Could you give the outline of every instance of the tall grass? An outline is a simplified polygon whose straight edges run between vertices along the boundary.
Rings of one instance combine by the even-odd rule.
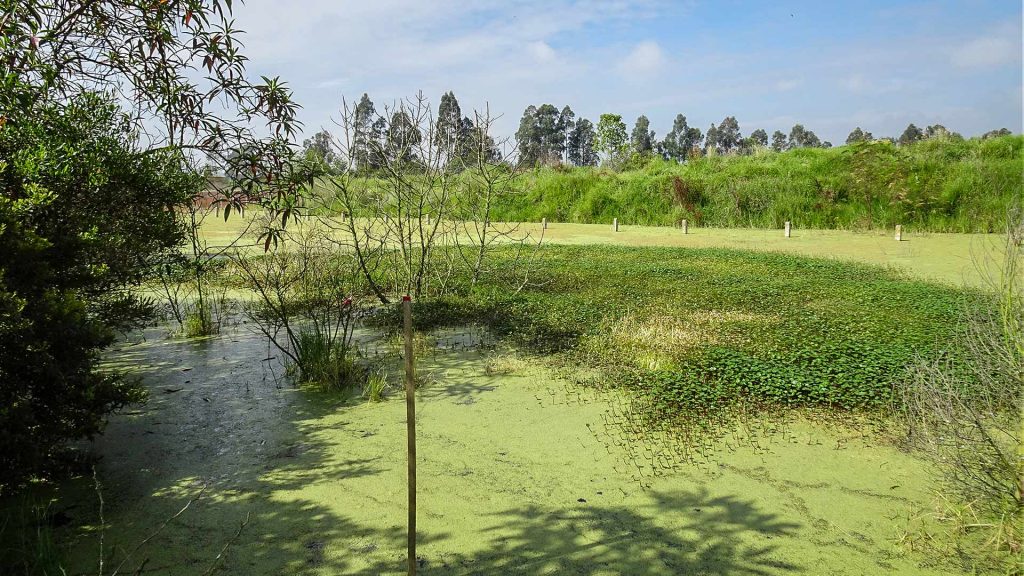
[[[718,156],[701,158],[681,165],[656,159],[635,170],[618,172],[602,168],[544,168],[531,172],[519,182],[519,193],[500,198],[495,208],[495,219],[510,221],[560,221],[584,223],[606,223],[617,217],[620,222],[639,225],[674,225],[684,218],[698,226],[778,228],[788,219],[806,228],[845,229],[890,228],[897,223],[932,232],[1004,232],[1007,209],[1023,194],[1024,136],[1008,136],[984,140],[931,139],[906,147],[877,142],[827,149],[801,149],[780,153],[762,150],[750,156]]]
[[[56,541],[52,526],[54,519],[48,506],[32,499],[29,495],[6,502],[4,511],[0,515],[0,574],[21,574],[27,576],[57,576],[66,574],[61,565],[61,553]]]

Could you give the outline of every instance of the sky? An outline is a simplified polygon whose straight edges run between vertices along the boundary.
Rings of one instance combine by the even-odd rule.
[[[878,136],[898,136],[911,121],[920,127],[937,123],[968,136],[1003,127],[1022,132],[1022,1],[826,1],[494,0],[372,0],[249,0],[235,9],[236,26],[242,29],[251,73],[282,77],[293,88],[306,135],[334,125],[343,97],[353,102],[366,92],[379,108],[422,91],[436,107],[442,93],[453,90],[464,112],[490,107],[498,137],[514,134],[525,106],[550,103],[596,122],[601,113],[621,114],[629,127],[641,113],[647,116],[660,139],[680,113],[702,130],[728,116],[736,116],[744,136],[758,128],[787,132],[797,122],[838,145],[857,126]]]

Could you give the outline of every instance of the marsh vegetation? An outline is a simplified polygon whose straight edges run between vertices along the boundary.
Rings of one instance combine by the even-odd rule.
[[[450,91],[435,106],[422,94],[377,108],[368,97],[341,103],[334,125],[297,146],[297,105],[281,79],[247,80],[229,2],[189,0],[142,4],[115,0],[86,3],[28,1],[0,8],[0,255],[0,572],[31,574],[392,573],[403,567],[403,408],[394,399],[403,354],[397,301],[412,298],[414,335],[407,336],[417,369],[406,390],[420,403],[421,557],[408,559],[428,573],[806,573],[1021,574],[1024,493],[1021,442],[1024,384],[1024,233],[1020,205],[1024,137],[997,131],[966,139],[937,125],[880,141],[858,128],[835,148],[798,123],[787,135],[756,130],[744,138],[732,115],[703,135],[680,116],[660,141],[642,115],[629,136],[620,114],[603,113],[597,124],[548,104],[528,107],[514,137],[501,138],[489,107],[468,114]]]

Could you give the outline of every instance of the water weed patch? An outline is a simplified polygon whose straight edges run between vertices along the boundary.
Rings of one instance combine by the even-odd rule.
[[[485,283],[472,293],[421,306],[419,320],[424,328],[448,322],[480,321],[526,347],[542,352],[559,352],[564,360],[599,367],[609,378],[657,398],[667,411],[700,408],[707,394],[710,403],[739,398],[788,406],[822,406],[848,409],[881,408],[891,403],[893,387],[914,357],[947,353],[961,291],[909,279],[879,267],[777,254],[741,252],[733,250],[556,246],[546,248],[544,264],[530,286],[516,293],[500,282]]]

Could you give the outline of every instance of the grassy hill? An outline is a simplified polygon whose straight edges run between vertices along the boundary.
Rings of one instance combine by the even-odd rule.
[[[1024,135],[979,140],[931,139],[901,148],[884,141],[825,149],[801,149],[780,153],[764,150],[750,156],[722,156],[701,158],[681,165],[656,159],[637,169],[618,172],[603,168],[542,168],[531,172],[521,180],[519,193],[504,196],[496,206],[495,219],[510,221],[537,221],[544,217],[556,221],[587,223],[609,222],[616,217],[623,223],[639,225],[673,225],[685,218],[696,226],[778,228],[787,220],[802,228],[849,229],[889,228],[898,223],[933,232],[1003,232],[1009,207],[1022,197],[1024,168]]]

